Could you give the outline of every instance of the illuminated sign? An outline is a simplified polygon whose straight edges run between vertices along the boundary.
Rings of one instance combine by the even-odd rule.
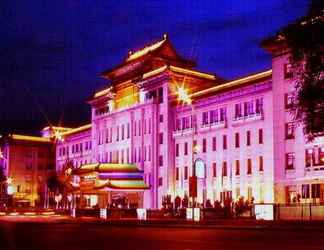
[[[146,220],[147,218],[147,210],[142,208],[138,208],[136,209],[137,213],[137,219],[140,220]]]
[[[186,219],[189,220],[200,221],[201,218],[200,213],[200,208],[194,207],[196,208],[187,208],[186,211]]]
[[[257,220],[272,220],[274,219],[273,206],[272,204],[255,204],[255,215]]]
[[[203,160],[199,158],[198,159],[197,158],[195,162],[194,166],[195,164],[195,169],[197,178],[205,178],[205,164]]]

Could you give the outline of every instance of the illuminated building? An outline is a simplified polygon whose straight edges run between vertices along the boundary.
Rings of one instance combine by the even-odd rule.
[[[301,201],[310,201],[312,197],[318,201],[324,201],[324,138],[318,138],[311,144],[306,144],[301,127],[291,124],[291,118],[287,110],[292,99],[289,94],[293,89],[293,79],[288,77],[287,54],[274,55],[272,69],[230,81],[225,80],[213,74],[208,74],[195,70],[193,62],[179,56],[165,35],[162,40],[135,52],[131,52],[119,66],[101,73],[103,77],[109,80],[109,86],[93,94],[87,101],[91,106],[91,123],[62,133],[62,140],[58,142],[56,152],[56,163],[57,171],[63,169],[66,162],[72,162],[75,169],[111,164],[132,165],[141,171],[144,182],[140,204],[147,208],[160,208],[164,195],[171,195],[171,198],[189,196],[189,178],[192,173],[193,160],[200,163],[196,171],[198,182],[197,202],[204,203],[209,199],[212,203],[217,200],[222,201],[228,198],[236,199],[242,196],[255,202],[294,202],[300,194]],[[100,181],[96,176],[101,173],[92,169],[95,174],[94,181]],[[197,153],[192,156],[194,147]],[[181,103],[178,99],[187,100]],[[92,183],[94,189],[98,187]]]
[[[0,165],[4,170],[5,175],[7,178],[7,188],[6,192],[13,197],[14,206],[43,206],[46,193],[47,181],[48,176],[54,172],[55,172],[55,145],[49,137],[45,137],[31,136],[15,134],[11,134],[2,138],[1,137],[0,150],[1,154]]]

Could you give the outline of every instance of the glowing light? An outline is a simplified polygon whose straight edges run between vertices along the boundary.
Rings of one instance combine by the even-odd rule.
[[[196,92],[190,95],[191,98],[194,97],[213,92],[218,92],[216,91],[224,90],[231,87],[238,86],[242,84],[246,83],[250,81],[253,81],[264,78],[265,77],[270,77],[272,74],[272,70],[268,70],[260,73],[255,74],[242,78],[235,80],[213,87]]]
[[[1,150],[0,148],[0,159],[4,159],[4,156],[2,151]]]
[[[33,216],[37,214],[34,212],[25,212],[24,215],[31,216]]]
[[[188,94],[187,89],[185,89],[185,88],[181,86],[182,87],[178,87],[177,90],[178,100],[181,102],[185,103],[189,105],[192,103],[192,100]]]
[[[6,184],[11,184],[12,182],[12,178],[10,177],[8,177],[6,181],[8,183]]]
[[[82,126],[81,126],[62,133],[62,136],[64,136],[72,134],[86,130],[91,129],[91,124],[87,124]]]
[[[54,215],[56,214],[52,211],[48,211],[50,212],[43,212],[40,214],[45,215]]]
[[[7,214],[4,212],[0,212],[0,216],[5,216]]]
[[[187,69],[174,66],[170,66],[170,70],[176,72],[181,73],[188,74],[201,77],[211,80],[215,80],[216,78],[215,76],[210,74],[204,73],[197,71]]]
[[[11,216],[16,216],[20,214],[17,212],[12,212],[8,214]]]
[[[160,47],[166,40],[167,36],[164,34],[163,38],[164,39],[158,42],[143,48],[143,49],[137,51],[133,53],[129,53],[129,57],[125,60],[128,61],[130,61],[140,57],[148,53],[149,52],[153,51]]]
[[[38,137],[34,136],[20,135],[16,134],[12,134],[12,139],[19,140],[31,141],[38,142],[51,142],[50,138]]]

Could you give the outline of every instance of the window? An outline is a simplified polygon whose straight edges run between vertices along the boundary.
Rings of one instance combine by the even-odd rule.
[[[236,105],[235,103],[235,118],[239,118],[242,117],[242,112],[241,103],[237,103]]]
[[[239,139],[239,133],[235,133],[235,147],[238,148],[239,148],[240,144]]]
[[[147,128],[146,124],[147,120],[145,119],[144,118],[143,125],[144,134],[146,134],[146,126]]]
[[[324,165],[324,147],[323,145],[320,149],[319,147],[319,152],[318,156],[319,160],[319,165]]]
[[[122,128],[122,133],[121,131],[122,135],[121,137],[123,137],[120,139],[124,140],[124,139],[125,125],[123,123]]]
[[[158,181],[158,185],[161,186],[162,186],[163,182],[162,179],[163,181],[162,177],[159,177]]]
[[[263,98],[257,98],[256,101],[256,106],[255,113],[258,114],[263,114]]]
[[[163,88],[162,87],[158,89],[158,103],[163,103]]]
[[[284,96],[285,100],[284,98],[285,109],[291,109],[294,105],[294,98],[295,100],[293,93],[286,93]]]
[[[141,147],[139,147],[138,150],[138,162],[141,162],[142,157],[141,156]]]
[[[305,199],[310,198],[310,185],[308,184],[302,184],[302,198]]]
[[[223,122],[226,120],[226,108],[224,107],[222,108],[220,108],[220,121]]]
[[[184,168],[184,180],[187,180],[188,178],[188,168],[186,165]]]
[[[151,118],[149,118],[148,121],[148,133],[151,134]]]
[[[116,141],[119,141],[119,126],[117,126],[116,131]]]
[[[180,156],[179,155],[179,144],[177,142],[176,147],[176,157]]]
[[[312,199],[313,198],[320,198],[320,184],[311,184]]]
[[[162,123],[163,121],[163,114],[160,114],[159,117],[159,122]]]
[[[151,161],[151,145],[149,145],[149,151],[148,155],[149,153],[148,157],[148,161]]]
[[[286,156],[286,168],[287,170],[291,169],[295,169],[294,168],[295,154],[293,153],[287,153]]]
[[[178,182],[179,178],[179,167],[177,167],[176,170],[176,179]]]
[[[203,148],[202,152],[205,153],[206,153],[207,149],[207,141],[205,137],[203,140]]]
[[[138,136],[141,136],[142,132],[141,129],[141,120],[139,120],[138,123]]]
[[[136,121],[134,121],[133,124],[134,132],[134,136],[136,136],[137,130],[136,125]]]
[[[314,161],[314,156],[313,149],[306,149],[305,152],[305,163],[306,167],[310,167]]]
[[[127,123],[127,138],[130,138],[130,123]]]
[[[249,116],[254,114],[254,112],[253,101],[247,101],[249,102],[244,102],[244,116]]]
[[[293,139],[295,138],[294,131],[294,123],[292,122],[288,122],[290,123],[286,123],[285,126],[285,138],[288,139]]]
[[[238,176],[240,175],[240,162],[241,161],[237,160],[235,162],[235,175]]]
[[[212,140],[212,150],[215,151],[216,151],[216,145],[217,147],[216,141],[216,137],[213,137]]]
[[[227,162],[224,161],[222,167],[222,176],[225,177],[227,176]]]
[[[284,79],[289,79],[293,77],[293,73],[292,66],[290,63],[286,63],[285,65],[284,63]]]
[[[159,133],[159,144],[163,144],[163,133]]]
[[[259,144],[263,144],[263,129],[259,129],[258,132],[258,138]]]
[[[247,131],[247,135],[246,133],[247,137],[246,141],[247,139],[246,143],[247,141],[247,146],[250,146],[251,144],[251,132],[249,131]]]
[[[263,156],[259,156],[259,171],[262,172],[263,172],[264,168],[263,167]]]
[[[227,148],[227,136],[225,135],[223,135],[223,149],[226,150]]]
[[[213,124],[218,123],[218,110],[211,110],[210,113],[210,123]]]
[[[159,158],[159,166],[163,166],[163,155],[160,155]]]
[[[188,144],[186,141],[184,144],[184,155],[188,155]]]
[[[207,112],[203,112],[202,115],[202,124],[203,126],[208,124],[208,112],[206,111]]]
[[[211,176],[216,177],[216,162],[213,162],[212,165],[212,173],[213,175]]]
[[[252,163],[251,159],[247,159],[247,174],[250,175],[252,174]]]

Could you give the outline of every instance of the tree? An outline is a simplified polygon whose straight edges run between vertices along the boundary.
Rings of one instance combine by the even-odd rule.
[[[323,4],[319,1],[313,1],[307,15],[296,22],[286,27],[277,35],[284,39],[291,53],[290,60],[293,70],[296,74],[296,102],[293,109],[293,113],[297,122],[303,124],[305,134],[310,141],[314,139],[314,137],[324,135],[324,49],[324,13]]]

